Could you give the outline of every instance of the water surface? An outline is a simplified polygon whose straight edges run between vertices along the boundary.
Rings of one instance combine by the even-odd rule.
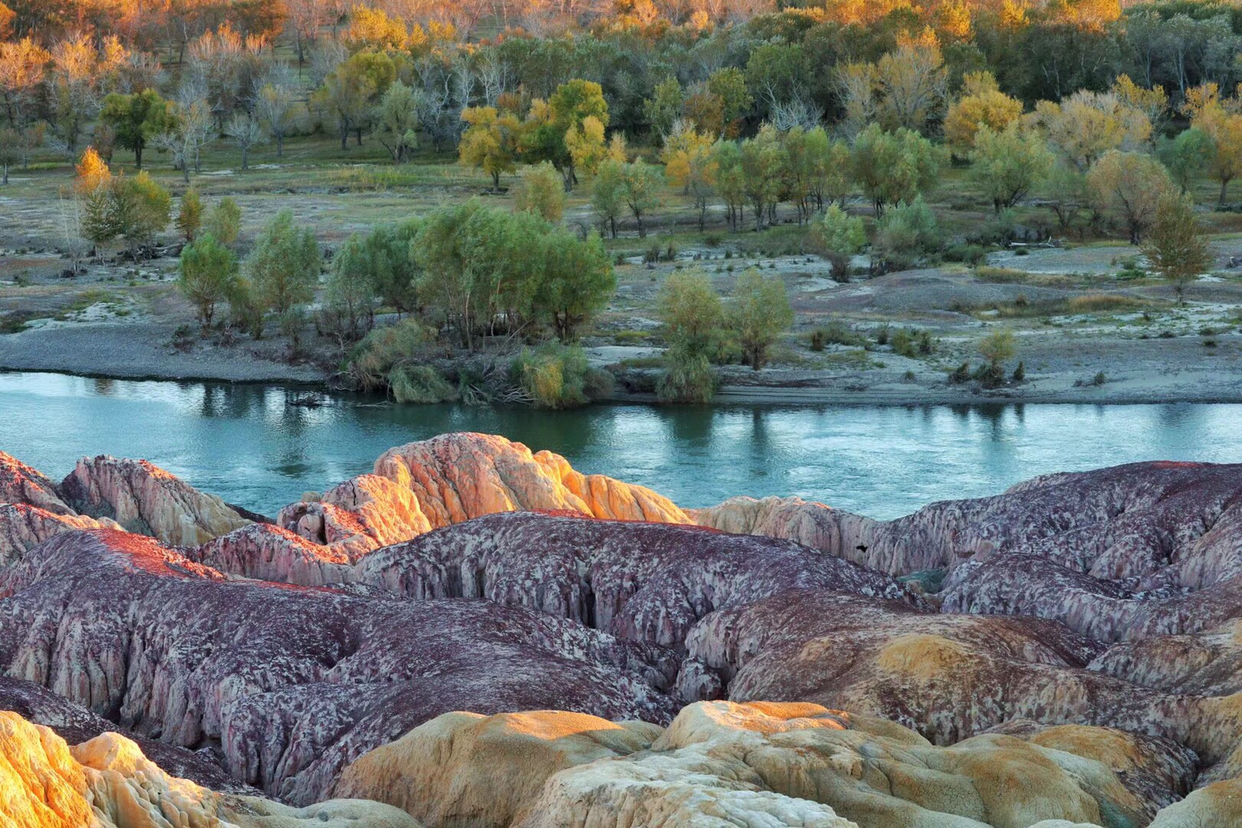
[[[358,397],[332,397],[319,409],[288,405],[306,391],[269,386],[106,380],[33,373],[0,373],[0,448],[59,480],[81,455],[106,454],[147,459],[230,502],[271,514],[309,490],[317,491],[371,468],[374,459],[389,447],[451,431],[490,432],[565,455],[577,469],[647,485],[685,506],[711,505],[733,495],[794,494],[872,516],[890,519],[937,500],[993,494],[1034,475],[1155,459],[1242,462],[1242,404],[936,406],[908,407],[827,406],[807,407],[741,406],[663,407],[613,404],[566,412],[439,406],[396,406]]]

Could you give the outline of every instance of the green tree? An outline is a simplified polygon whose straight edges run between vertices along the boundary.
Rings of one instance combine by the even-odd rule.
[[[324,293],[325,315],[332,330],[343,339],[357,341],[373,326],[376,303],[376,264],[374,252],[366,237],[356,233],[348,238],[335,255]]]
[[[1162,138],[1157,146],[1156,155],[1169,171],[1171,177],[1183,193],[1187,192],[1195,179],[1206,173],[1211,165],[1216,147],[1211,135],[1201,128],[1192,127],[1181,132],[1174,139]]]
[[[775,218],[776,207],[785,184],[789,159],[778,132],[769,124],[765,124],[755,137],[741,142],[741,169],[744,181],[743,188],[754,214],[756,231],[763,229],[766,220],[772,222]]]
[[[769,350],[783,332],[792,326],[794,318],[784,282],[777,273],[766,276],[751,268],[740,276],[734,289],[727,315],[730,328],[735,332],[742,346],[744,357],[754,370],[759,370],[767,363]]]
[[[204,209],[201,198],[196,190],[190,189],[181,198],[178,216],[176,220],[176,226],[187,242],[194,242],[202,226]]]
[[[417,135],[418,119],[415,94],[411,88],[398,80],[391,84],[381,97],[374,114],[376,140],[387,150],[394,163],[400,164],[408,160],[417,146]]]
[[[285,315],[313,300],[321,267],[321,256],[318,244],[311,230],[295,226],[293,213],[287,209],[279,212],[260,233],[245,263],[245,270],[252,285],[258,305],[265,310]]]
[[[622,213],[626,207],[623,187],[624,163],[616,160],[608,160],[602,163],[592,185],[591,204],[595,215],[602,225],[608,228],[613,239],[617,238],[616,220]]]
[[[937,180],[941,164],[940,153],[931,142],[916,132],[904,128],[887,133],[877,125],[873,124],[862,131],[855,140],[851,163],[854,180],[873,203],[877,216],[881,216],[886,205],[911,198],[930,189]]]
[[[910,202],[901,202],[893,206],[881,219],[874,247],[878,259],[882,261],[887,269],[897,269],[907,264],[920,255],[936,252],[943,246],[944,238],[934,213],[920,195]]]
[[[1179,304],[1184,303],[1185,288],[1213,265],[1213,257],[1196,219],[1191,201],[1187,196],[1168,193],[1161,200],[1154,220],[1142,249],[1152,269],[1174,286]]]
[[[559,222],[563,215],[566,202],[566,195],[561,178],[552,165],[546,161],[536,165],[527,167],[522,170],[516,200],[516,209],[540,216],[550,222]]]
[[[657,309],[667,347],[664,357],[665,366],[657,386],[658,397],[667,402],[709,402],[714,394],[715,382],[709,359],[719,342],[724,314],[720,297],[705,274],[699,271],[683,270],[669,274],[657,295]]]
[[[312,95],[310,102],[331,120],[335,120],[342,151],[348,149],[348,138],[351,132],[355,133],[357,145],[361,146],[363,133],[376,104],[396,78],[396,67],[391,57],[381,52],[362,51],[353,55],[325,77],[323,86]]]
[[[118,177],[112,181],[112,198],[114,202],[114,213],[118,234],[128,242],[131,252],[151,243],[156,235],[164,230],[171,221],[171,196],[168,190],[156,182],[145,170],[132,177]]]
[[[227,246],[233,246],[236,242],[240,233],[241,217],[241,209],[232,197],[223,197],[211,210],[205,223],[205,231],[212,234],[219,242]]]
[[[848,282],[851,259],[865,247],[867,240],[863,219],[850,215],[834,203],[825,212],[822,218],[811,226],[812,237],[831,263],[833,280],[840,282]]]
[[[1013,125],[999,132],[980,124],[974,135],[974,146],[968,153],[972,163],[971,176],[990,199],[997,214],[1014,206],[1043,181],[1052,167],[1054,159],[1041,136],[1022,131]]]
[[[660,205],[661,201],[658,190],[660,181],[660,177],[656,168],[645,163],[642,159],[623,165],[621,180],[621,192],[623,200],[636,220],[640,237],[646,237],[646,231],[643,216]]]
[[[676,77],[671,75],[655,87],[651,99],[644,102],[644,113],[654,132],[662,142],[672,131],[674,123],[681,117],[685,94]]]
[[[724,137],[736,137],[740,127],[740,120],[753,104],[754,100],[747,86],[745,73],[740,68],[730,67],[715,71],[708,77],[707,86],[709,92],[719,97],[722,102],[722,112],[724,123]]]
[[[204,333],[210,328],[218,305],[223,302],[234,292],[238,269],[237,261],[232,251],[208,233],[183,248],[180,258],[180,272],[178,286],[183,295],[195,308]]]
[[[543,242],[543,266],[539,279],[537,300],[533,306],[544,316],[563,344],[575,342],[582,327],[591,321],[597,313],[605,308],[616,290],[616,278],[611,261],[600,237],[594,231],[584,241],[568,230],[558,228],[546,236]]]
[[[1016,342],[1013,332],[1005,327],[993,331],[980,341],[978,348],[980,353],[987,362],[986,370],[980,376],[986,386],[998,386],[1004,379],[1004,363],[1014,358],[1017,352]]]
[[[418,305],[418,283],[421,272],[414,258],[412,245],[422,224],[420,219],[411,219],[394,225],[382,225],[375,228],[366,239],[366,245],[370,258],[370,276],[375,292],[384,304],[396,310],[400,314],[416,309]]]
[[[715,188],[726,204],[729,227],[736,231],[743,220],[746,197],[746,173],[743,166],[742,152],[737,141],[721,140],[716,143],[713,149],[713,157],[716,167],[716,175]]]
[[[99,118],[113,130],[118,144],[134,152],[136,168],[141,169],[143,152],[149,141],[170,128],[171,120],[167,102],[153,89],[146,89],[139,93],[131,94],[112,93],[104,98]]]
[[[560,85],[547,102],[533,101],[530,114],[523,128],[520,144],[522,155],[531,162],[548,161],[563,174],[566,190],[570,191],[577,182],[576,169],[584,155],[592,155],[603,148],[603,131],[609,123],[608,106],[599,83],[578,79],[574,79]]]

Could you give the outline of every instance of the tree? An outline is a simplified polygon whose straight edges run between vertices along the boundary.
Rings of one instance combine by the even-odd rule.
[[[1207,243],[1201,232],[1190,200],[1187,196],[1167,193],[1161,201],[1147,239],[1142,248],[1151,268],[1174,286],[1179,304],[1183,303],[1186,286],[1212,267],[1213,259]]]
[[[249,168],[249,155],[252,148],[266,141],[267,136],[259,121],[251,114],[244,112],[236,112],[224,127],[224,133],[241,152],[242,170],[247,172]]]
[[[881,216],[887,204],[911,198],[930,189],[937,179],[940,168],[940,155],[930,141],[910,129],[900,129],[895,132],[886,132],[875,123],[861,132],[855,140],[851,161],[854,180],[873,203],[877,216]]]
[[[1056,217],[1062,230],[1067,230],[1088,199],[1087,192],[1086,176],[1070,163],[1062,159],[1053,163],[1039,190],[1040,195],[1046,204]]]
[[[609,123],[608,107],[599,83],[575,79],[560,85],[549,101],[532,100],[529,116],[524,124],[520,144],[522,154],[530,161],[548,161],[561,171],[567,192],[577,183],[576,168],[583,158],[599,155],[602,161],[603,131]],[[593,119],[593,123],[587,124],[588,119]]]
[[[204,206],[197,191],[190,189],[181,198],[178,216],[176,220],[176,226],[187,242],[194,242],[202,226],[203,220]]]
[[[1186,193],[1195,179],[1206,172],[1212,163],[1216,148],[1215,142],[1206,131],[1198,127],[1192,127],[1181,132],[1174,139],[1162,138],[1157,145],[1156,152],[1157,158],[1163,163],[1182,192]]]
[[[754,100],[747,86],[745,73],[740,68],[730,67],[717,70],[710,75],[706,83],[709,92],[720,98],[722,107],[723,129],[722,137],[735,138],[740,129],[740,119],[753,104]]]
[[[143,152],[149,141],[169,128],[170,122],[167,102],[152,89],[146,89],[140,93],[127,95],[114,93],[105,97],[99,118],[114,131],[117,143],[134,152],[136,168],[141,169]]]
[[[1184,110],[1191,118],[1192,126],[1203,130],[1213,139],[1214,147],[1207,169],[1212,178],[1220,183],[1218,204],[1225,205],[1228,185],[1242,173],[1242,114],[1236,101],[1225,102],[1220,99],[1216,84],[1211,83],[1195,89],[1188,90]]]
[[[644,102],[644,112],[653,132],[662,140],[671,134],[674,125],[681,117],[686,95],[676,77],[671,75],[655,87],[651,99]]]
[[[830,139],[823,127],[816,127],[806,133],[806,147],[810,193],[815,198],[817,209],[823,210],[825,205],[837,200],[844,202],[849,189],[850,148],[844,141]]]
[[[171,219],[171,196],[168,190],[159,185],[146,171],[142,171],[130,178],[118,177],[113,179],[111,187],[116,232],[129,243],[131,252],[151,243],[156,235],[167,227]]]
[[[534,307],[545,316],[561,342],[567,345],[577,340],[580,329],[606,307],[616,288],[616,277],[607,251],[598,235],[593,232],[584,241],[568,230],[558,228],[545,237],[543,245],[543,266]]]
[[[947,91],[948,78],[940,48],[933,33],[928,30],[924,36],[899,43],[898,48],[885,54],[876,65],[875,77],[878,100],[876,115],[882,125],[891,130],[903,128],[923,132],[943,111],[942,107]]]
[[[205,231],[211,234],[221,243],[230,247],[235,244],[240,233],[241,213],[240,208],[232,197],[224,197],[213,208],[207,218],[205,225]]]
[[[880,262],[889,269],[895,269],[908,263],[919,255],[935,252],[943,247],[944,239],[934,213],[920,195],[913,200],[899,202],[886,212],[880,221],[875,241],[873,258]]]
[[[550,222],[560,222],[567,201],[561,177],[549,162],[543,163],[527,167],[522,171],[516,199],[516,209],[540,216]]]
[[[113,177],[108,166],[93,148],[88,148],[83,154],[75,169],[74,192],[80,206],[82,236],[97,248],[115,238],[119,232],[115,211],[115,203],[112,197]]]
[[[352,340],[360,339],[373,325],[375,309],[375,263],[372,252],[365,237],[355,233],[347,239],[333,259],[332,269],[325,288],[325,309],[332,319],[333,326],[342,337]]]
[[[1015,123],[998,132],[985,125],[980,127],[976,133],[974,146],[970,153],[972,177],[990,199],[997,214],[1014,206],[1042,181],[1052,167],[1053,158],[1044,141],[1039,135],[1021,131]]]
[[[756,372],[766,364],[771,345],[793,324],[794,314],[789,302],[784,282],[778,274],[764,276],[752,268],[740,276],[734,289],[728,312],[729,326],[738,336],[746,360]]]
[[[1083,173],[1108,151],[1118,149],[1132,151],[1146,146],[1152,133],[1152,124],[1145,112],[1122,101],[1116,94],[1092,92],[1083,90],[1058,103],[1039,101],[1030,119],[1031,123],[1041,131],[1060,155]]]
[[[664,356],[665,368],[658,382],[657,389],[660,399],[671,402],[709,402],[714,393],[714,381],[709,358],[717,347],[723,318],[723,307],[719,296],[706,275],[699,271],[684,270],[674,272],[667,277],[657,296],[657,312],[662,324],[663,337],[668,345]]]
[[[20,128],[34,119],[39,95],[43,89],[47,75],[47,66],[52,56],[28,36],[19,41],[6,42],[0,37],[0,100],[10,127]]]
[[[643,220],[644,215],[659,206],[661,200],[658,193],[659,175],[655,168],[638,158],[635,162],[623,165],[621,177],[621,196],[636,221],[640,237],[646,237],[646,230]]]
[[[591,200],[592,209],[600,223],[608,228],[613,239],[617,238],[616,220],[625,209],[624,193],[623,188],[624,162],[609,159],[601,165],[592,185]]]
[[[287,209],[279,212],[257,237],[254,247],[246,259],[245,270],[252,284],[260,307],[282,315],[311,301],[314,297],[320,271],[321,255],[313,231],[295,227],[293,213]]]
[[[397,79],[383,94],[373,116],[375,123],[375,137],[388,151],[394,163],[402,163],[408,160],[417,146],[417,128],[419,124],[416,97],[412,89]]]
[[[298,112],[297,100],[292,86],[284,82],[275,82],[269,81],[259,91],[255,105],[256,117],[266,128],[270,136],[276,142],[276,154],[278,158],[284,157],[284,141],[297,122]]]
[[[945,117],[943,128],[946,141],[958,156],[965,156],[974,148],[976,135],[981,127],[987,127],[995,133],[1004,131],[1021,116],[1023,109],[1022,102],[1000,91],[995,79],[989,72],[967,73],[964,79],[963,95],[950,106]]]
[[[232,251],[208,233],[183,248],[180,258],[180,272],[178,287],[186,298],[195,308],[204,333],[210,328],[218,305],[227,299],[235,289],[238,267],[236,259]]]
[[[1165,168],[1150,155],[1112,150],[1100,158],[1087,174],[1088,191],[1093,205],[1101,211],[1113,211],[1120,215],[1126,226],[1131,244],[1139,244],[1145,232],[1155,221],[1163,200],[1176,189]]]
[[[351,132],[355,133],[358,146],[362,145],[362,134],[379,98],[396,78],[396,67],[391,57],[384,53],[364,51],[353,55],[325,77],[323,86],[312,95],[312,104],[335,120],[343,152],[348,148],[348,137]]]
[[[419,305],[418,283],[421,273],[411,249],[422,223],[419,219],[412,219],[393,225],[383,225],[376,227],[366,239],[367,248],[371,259],[371,276],[376,294],[383,303],[395,309],[399,314],[416,309]]]
[[[678,121],[667,138],[661,156],[665,164],[665,175],[673,186],[681,189],[684,194],[692,196],[699,213],[699,230],[703,230],[708,199],[713,191],[717,169],[717,165],[713,150],[714,140],[707,135],[698,133],[686,121]]]
[[[776,207],[783,189],[788,165],[788,157],[779,134],[773,126],[765,124],[755,137],[741,142],[741,167],[744,178],[743,191],[750,202],[755,218],[755,230],[762,230],[766,221],[774,220]]]
[[[462,136],[459,148],[459,160],[464,165],[481,169],[493,178],[493,189],[499,190],[500,174],[514,171],[516,165],[517,141],[520,124],[516,116],[508,112],[501,113],[494,106],[466,108],[461,113],[462,120],[468,125]]]
[[[811,228],[812,237],[832,265],[832,276],[835,281],[846,283],[849,279],[850,260],[865,247],[867,240],[864,223],[861,217],[851,216],[834,203],[825,212],[821,220],[813,224]]]
[[[1003,381],[1004,375],[1004,363],[1014,358],[1017,351],[1015,339],[1013,332],[1005,327],[991,331],[979,344],[978,348],[980,353],[988,363],[986,371],[982,377],[986,385],[991,386],[999,385]]]
[[[713,157],[716,167],[716,190],[725,202],[730,229],[736,230],[744,217],[744,208],[746,196],[746,174],[743,166],[742,153],[737,141],[721,140],[716,143],[713,149]]]

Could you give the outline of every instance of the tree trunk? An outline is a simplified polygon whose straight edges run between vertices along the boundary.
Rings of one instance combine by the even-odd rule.
[[[1230,179],[1222,179],[1219,195],[1218,205],[1223,207],[1226,203],[1227,189]]]
[[[3,163],[2,181],[0,179],[0,184],[7,185],[9,184],[9,165],[7,161]]]
[[[361,147],[363,144],[363,139],[362,135],[363,131],[361,127],[356,129],[356,146]]]
[[[277,158],[283,158],[283,146],[284,138],[283,133],[279,133],[276,135],[277,151]]]
[[[342,122],[340,129],[341,151],[348,151],[348,128],[345,122]]]
[[[134,149],[135,154],[136,170],[142,170],[142,165],[143,147],[140,145]]]
[[[241,149],[242,153],[242,171],[244,172],[248,171],[248,147],[243,146]]]
[[[499,184],[499,180],[500,176],[499,171],[492,172],[493,188],[495,191],[499,191],[500,187]]]

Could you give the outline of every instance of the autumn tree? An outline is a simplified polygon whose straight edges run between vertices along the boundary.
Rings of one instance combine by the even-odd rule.
[[[974,146],[970,152],[971,176],[989,197],[997,214],[1014,206],[1041,183],[1052,167],[1053,158],[1041,136],[1021,130],[1015,122],[998,132],[985,125],[980,127],[975,136]]]
[[[1040,101],[1029,119],[1033,126],[1042,132],[1056,151],[1080,171],[1084,172],[1110,150],[1136,151],[1147,145],[1152,133],[1152,124],[1146,113],[1124,102],[1116,94],[1079,91],[1060,103]]]
[[[1214,146],[1208,166],[1208,174],[1220,184],[1218,204],[1225,205],[1229,184],[1242,173],[1242,102],[1220,98],[1216,84],[1210,83],[1188,91],[1183,111],[1191,118],[1192,127],[1200,129],[1212,138]]]
[[[175,224],[187,242],[193,242],[198,236],[203,223],[204,207],[201,198],[196,190],[191,189],[185,192],[180,201],[179,210]]]
[[[766,364],[770,348],[793,323],[794,317],[783,279],[777,273],[766,276],[751,268],[738,277],[727,312],[728,325],[738,338],[746,361],[757,371]]]
[[[178,287],[187,300],[194,306],[204,333],[210,328],[218,305],[226,300],[234,288],[238,270],[237,261],[232,251],[208,233],[199,239],[186,245],[180,254]]]
[[[276,154],[279,159],[284,156],[284,141],[296,124],[299,116],[299,106],[292,82],[281,73],[275,73],[266,77],[266,82],[259,90],[255,103],[255,115],[267,130],[270,137],[276,144]]]
[[[1176,189],[1166,170],[1157,160],[1146,154],[1111,150],[1099,159],[1087,174],[1088,193],[1094,206],[1101,211],[1110,211],[1119,214],[1127,229],[1131,244],[1140,244],[1145,233],[1155,221],[1168,195]]]
[[[254,115],[243,111],[235,113],[224,126],[224,133],[240,151],[242,172],[249,170],[249,158],[251,150],[256,146],[265,142],[267,138],[267,134],[262,125]]]
[[[699,229],[703,230],[708,200],[713,191],[717,169],[713,148],[714,142],[709,136],[699,133],[687,122],[678,120],[665,142],[660,158],[665,163],[665,175],[670,184],[692,197],[699,214]]]
[[[577,182],[576,168],[585,161],[602,160],[605,156],[604,131],[609,121],[608,107],[598,83],[576,79],[560,85],[548,101],[534,100],[521,134],[520,147],[523,157],[533,162],[548,161],[562,173],[566,190],[570,191]]]
[[[1183,194],[1166,193],[1160,202],[1142,250],[1151,268],[1174,286],[1179,304],[1184,303],[1184,293],[1187,286],[1212,267],[1213,257],[1196,219],[1192,202]]]
[[[499,190],[500,174],[514,171],[516,167],[517,139],[521,124],[517,117],[509,112],[499,112],[496,107],[487,106],[463,109],[461,118],[468,126],[463,134],[459,147],[459,160],[464,165],[480,169],[492,177],[493,188]]]
[[[988,72],[967,73],[963,81],[962,95],[951,104],[945,117],[943,128],[946,141],[958,156],[966,156],[975,147],[975,136],[981,127],[987,127],[995,133],[1002,132],[1022,115],[1023,105],[1020,101],[1001,92],[993,75]]]

